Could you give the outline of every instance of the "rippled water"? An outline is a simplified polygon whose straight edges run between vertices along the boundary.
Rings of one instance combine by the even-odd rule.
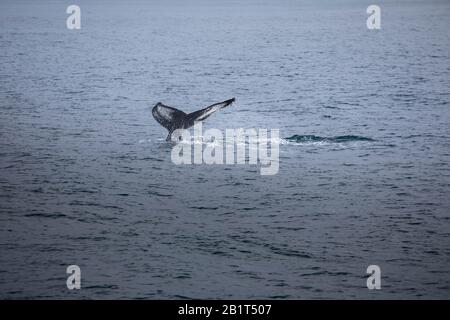
[[[188,5],[183,2],[161,4],[142,2],[77,1],[82,11],[82,30],[65,29],[67,1],[0,1],[0,298],[450,298],[450,199],[449,28],[450,4],[446,1],[380,1],[382,30],[366,30],[366,1],[331,1],[215,2],[199,0]],[[188,112],[236,96],[236,103],[207,119],[203,128],[279,128],[281,135],[279,174],[261,177],[257,165],[174,165],[170,159],[172,145],[165,142],[166,131],[151,117],[150,109],[158,100]],[[82,290],[70,291],[66,288],[66,266],[78,264],[82,271]],[[366,289],[366,268],[375,263],[382,270],[382,290]]]

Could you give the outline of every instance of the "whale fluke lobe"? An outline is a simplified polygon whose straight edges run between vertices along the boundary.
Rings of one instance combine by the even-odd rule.
[[[178,128],[182,128],[186,118],[187,114],[175,108],[170,107],[165,105],[159,102],[152,108],[152,114],[156,121],[159,123],[169,131],[169,135],[166,140],[169,140],[172,132]]]
[[[213,113],[231,104],[235,101],[235,98],[230,99],[219,103],[214,104],[205,108],[194,112],[189,114],[188,116],[190,121],[200,121],[204,120],[210,116]],[[191,126],[195,123],[193,123],[189,126]]]
[[[236,100],[233,98],[228,100],[211,105],[203,109],[187,114],[184,112],[175,108],[167,106],[159,102],[154,106],[152,110],[152,114],[156,121],[159,123],[169,131],[169,135],[166,139],[168,142],[171,138],[171,134],[177,129],[186,129],[194,125],[195,121],[202,121],[209,117],[213,113],[232,104]]]

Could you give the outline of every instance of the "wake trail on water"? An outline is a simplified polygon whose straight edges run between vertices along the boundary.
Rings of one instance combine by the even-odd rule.
[[[313,135],[294,135],[290,137],[284,138],[286,141],[300,143],[322,142],[337,143],[353,142],[360,141],[375,141],[374,139],[362,136],[352,135],[346,135],[330,137],[324,137]]]
[[[338,144],[343,145],[347,143],[364,142],[374,142],[374,139],[367,137],[355,135],[344,135],[328,137],[324,137],[315,135],[297,135],[297,134],[289,137],[281,138],[268,138],[261,140],[250,140],[247,138],[242,141],[231,141],[238,145],[245,145],[257,143],[270,143],[268,144],[276,143],[280,145],[317,145]],[[191,140],[181,141],[177,143],[191,144],[189,145],[197,144],[220,145],[219,141],[213,139],[209,140],[200,139],[192,137]],[[174,144],[174,142],[168,142],[161,138],[159,139],[145,139],[139,140],[139,143],[151,142],[159,144]],[[222,144],[228,144],[231,143],[224,140]]]

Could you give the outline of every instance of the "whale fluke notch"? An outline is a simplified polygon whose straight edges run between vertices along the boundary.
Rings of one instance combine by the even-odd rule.
[[[214,104],[200,110],[187,114],[184,112],[175,108],[165,105],[159,102],[154,106],[152,110],[152,114],[156,121],[159,123],[169,131],[169,133],[166,139],[168,142],[171,138],[171,134],[177,129],[186,129],[194,125],[195,121],[203,121],[215,112],[232,104],[236,100],[233,98],[228,100]]]

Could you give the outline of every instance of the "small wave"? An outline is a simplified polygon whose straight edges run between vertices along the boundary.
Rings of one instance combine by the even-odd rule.
[[[373,141],[375,140],[367,137],[352,135],[347,135],[331,137],[324,137],[313,135],[294,135],[292,136],[284,139],[291,142],[295,142],[299,143],[304,142],[308,143],[309,142],[322,142],[339,143],[359,141]]]

